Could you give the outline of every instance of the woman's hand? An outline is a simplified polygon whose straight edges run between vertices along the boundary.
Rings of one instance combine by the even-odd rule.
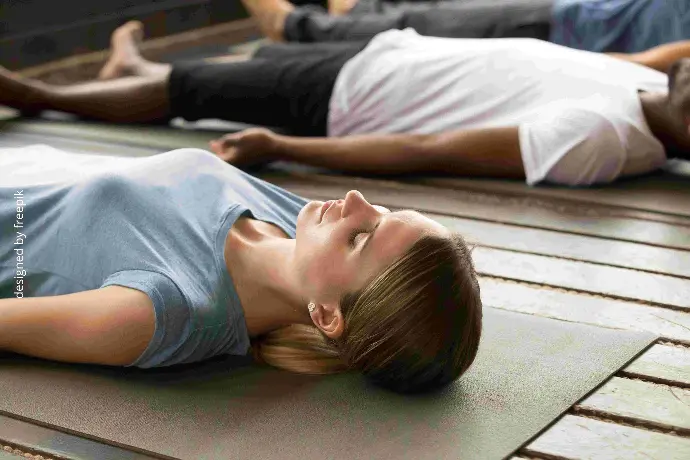
[[[237,133],[233,133],[225,135],[220,138],[209,143],[211,151],[215,153],[218,157],[231,164],[238,167],[247,167],[273,161],[277,159],[277,138],[276,134],[269,130],[264,128],[252,128]]]

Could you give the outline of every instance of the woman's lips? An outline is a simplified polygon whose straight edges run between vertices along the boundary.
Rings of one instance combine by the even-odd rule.
[[[333,200],[329,200],[324,203],[321,208],[320,215],[319,223],[321,222],[325,214],[328,209],[333,203],[334,202]]]

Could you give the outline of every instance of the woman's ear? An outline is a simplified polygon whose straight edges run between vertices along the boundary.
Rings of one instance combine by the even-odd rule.
[[[316,327],[317,327],[328,337],[332,339],[338,339],[344,331],[345,325],[344,318],[338,304],[317,304],[315,309],[310,315]]]

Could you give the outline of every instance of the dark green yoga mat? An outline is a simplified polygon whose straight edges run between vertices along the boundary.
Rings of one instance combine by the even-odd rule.
[[[304,376],[251,365],[237,368],[237,360],[212,361],[191,366],[147,371],[61,364],[10,356],[0,358],[0,412],[86,437],[164,457],[191,459],[363,459],[384,458],[407,459],[501,459],[515,451],[643,350],[655,339],[648,334],[600,328],[486,308],[483,336],[476,362],[462,379],[439,393],[414,397],[397,395],[371,386],[356,374],[321,377]]]
[[[323,458],[498,459],[511,454],[649,345],[654,338],[647,334],[604,329],[486,308],[483,338],[477,361],[468,374],[444,392],[420,397],[403,397],[369,386],[356,374],[321,378],[298,375],[252,366],[238,367],[238,359],[216,360],[191,366],[147,371],[57,364],[16,357],[0,358],[0,412],[73,434],[167,458],[212,459],[240,458],[257,459]],[[215,132],[172,130],[166,127],[112,127],[95,123],[56,123],[36,121],[5,124],[0,130],[0,147],[43,143],[74,152],[141,157],[177,147],[202,147]]]

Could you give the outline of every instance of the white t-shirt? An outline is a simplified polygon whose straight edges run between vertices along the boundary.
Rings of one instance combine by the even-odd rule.
[[[365,49],[345,64],[337,78],[329,107],[328,136],[340,136],[369,133],[431,133],[464,129],[519,126],[520,146],[528,184],[544,181],[573,185],[584,185],[609,182],[621,176],[637,175],[659,168],[666,160],[664,146],[652,135],[643,114],[637,90],[667,92],[667,76],[659,71],[601,54],[567,48],[540,40],[521,38],[491,39],[457,39],[420,36],[412,29],[386,31],[376,36]]]

